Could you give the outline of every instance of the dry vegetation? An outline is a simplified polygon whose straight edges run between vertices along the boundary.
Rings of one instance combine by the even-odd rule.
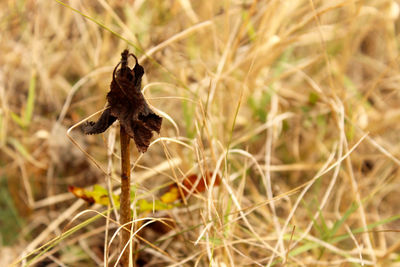
[[[119,153],[117,124],[100,136],[84,136],[78,126],[70,134],[87,155],[67,138],[67,129],[103,108],[113,69],[123,49],[129,47],[139,58],[145,69],[144,94],[164,119],[161,133],[143,156],[132,147],[132,173],[138,199],[158,199],[171,182],[181,181],[187,174],[213,172],[221,177],[221,184],[189,199],[186,204],[167,210],[137,214],[136,218],[158,218],[174,224],[172,231],[162,231],[162,226],[146,227],[139,235],[153,245],[141,241],[139,264],[149,266],[359,266],[394,266],[400,262],[400,223],[399,130],[400,110],[398,41],[399,27],[399,1],[388,0],[188,1],[88,1],[68,0],[64,6],[57,1],[5,0],[0,2],[0,46],[2,53],[0,60],[0,182],[1,265],[38,263],[38,266],[99,266],[106,260],[112,267],[118,256],[117,242],[110,239],[119,226],[114,223],[115,212],[97,204],[90,206],[67,191],[68,185],[91,188],[94,184],[101,184],[119,192]]]

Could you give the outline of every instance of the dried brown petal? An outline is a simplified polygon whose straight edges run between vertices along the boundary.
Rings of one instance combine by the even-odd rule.
[[[110,109],[106,109],[102,114],[98,120],[99,121],[95,122],[90,121],[85,124],[84,124],[82,128],[85,134],[98,134],[104,132],[107,128],[113,124],[117,118],[117,117],[112,116],[111,113]]]

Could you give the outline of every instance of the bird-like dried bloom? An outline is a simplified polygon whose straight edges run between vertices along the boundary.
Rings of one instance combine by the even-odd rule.
[[[139,65],[136,55],[130,54],[128,50],[124,50],[121,55],[121,60],[115,68],[113,72],[113,77],[110,88],[110,92],[107,95],[108,107],[102,114],[97,122],[88,122],[83,127],[84,134],[98,134],[104,132],[117,118],[122,126],[128,135],[133,138],[138,149],[142,153],[146,152],[154,131],[159,134],[162,122],[162,118],[153,112],[148,105],[141,91],[141,83],[144,72],[143,66]],[[128,56],[134,57],[135,61],[135,65],[132,70],[128,65]]]

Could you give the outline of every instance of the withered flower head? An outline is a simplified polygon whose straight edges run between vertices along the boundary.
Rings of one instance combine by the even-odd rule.
[[[162,122],[162,118],[153,112],[149,107],[141,91],[141,82],[144,71],[143,67],[139,64],[135,55],[129,54],[129,50],[124,50],[121,55],[121,61],[118,63],[113,72],[113,78],[110,87],[110,91],[107,95],[108,107],[102,114],[97,122],[87,122],[83,127],[84,134],[98,134],[104,132],[117,119],[130,137],[134,139],[138,150],[143,153],[146,152],[153,134],[152,131],[159,133]],[[128,57],[131,56],[135,59],[135,65],[132,70],[128,65]]]

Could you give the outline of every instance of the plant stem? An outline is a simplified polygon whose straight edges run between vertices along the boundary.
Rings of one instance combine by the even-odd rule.
[[[125,225],[121,232],[121,240],[120,247],[121,251],[128,242],[129,242],[131,233],[130,231],[131,225],[126,223],[132,222],[130,204],[130,157],[130,137],[126,132],[123,126],[120,126],[120,134],[121,156],[121,184],[120,207],[120,224]],[[123,253],[121,260],[121,266],[128,267],[131,253],[130,248],[133,246],[128,246]],[[132,265],[135,266],[135,263]]]

